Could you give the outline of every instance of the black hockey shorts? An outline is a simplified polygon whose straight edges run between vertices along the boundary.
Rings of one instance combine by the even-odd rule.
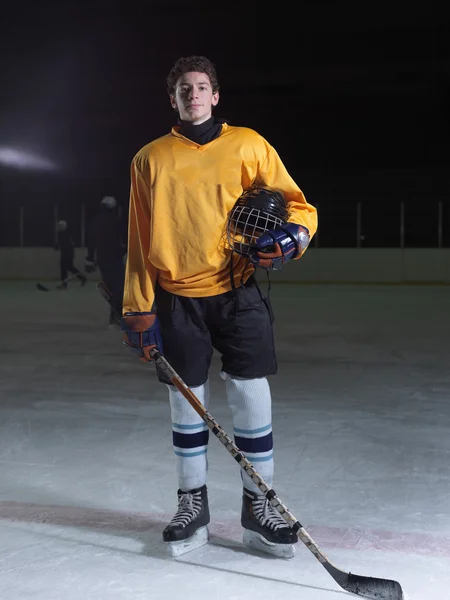
[[[162,333],[164,356],[188,387],[200,387],[207,379],[214,348],[221,354],[222,370],[229,375],[250,379],[262,377],[277,373],[277,364],[274,345],[273,326],[273,314],[269,298],[264,297],[253,276],[243,286],[219,295],[200,298],[191,298],[175,295],[165,290],[158,284],[156,288],[156,307]],[[159,369],[158,376],[161,382],[170,383]]]

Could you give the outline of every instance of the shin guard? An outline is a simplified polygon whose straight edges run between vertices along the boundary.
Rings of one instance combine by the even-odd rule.
[[[235,443],[257,470],[268,485],[272,486],[274,469],[272,428],[271,397],[269,384],[266,378],[248,379],[237,378],[221,372],[221,376],[225,379],[227,399],[233,415],[233,426]],[[260,493],[259,489],[247,474],[241,471],[244,487],[255,493]]]
[[[177,464],[178,486],[180,490],[187,491],[201,487],[206,484],[207,472],[207,448],[209,436],[209,430],[206,424],[191,406],[183,395],[172,385],[167,385],[169,392],[169,396],[172,424],[173,446]],[[207,407],[209,402],[209,383],[207,380],[203,385],[190,388],[204,406]]]

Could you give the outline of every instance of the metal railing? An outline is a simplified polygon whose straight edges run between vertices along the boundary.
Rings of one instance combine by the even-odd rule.
[[[436,199],[412,203],[403,200],[394,204],[375,201],[358,201],[343,203],[315,203],[319,217],[319,228],[314,238],[312,246],[316,248],[327,247],[347,247],[352,248],[383,247],[400,248],[415,247],[446,248],[450,247],[450,201]],[[68,222],[75,244],[81,247],[87,245],[86,232],[92,213],[85,204],[62,206],[56,202],[45,206],[27,206],[9,207],[7,217],[0,211],[0,246],[16,247],[53,246],[57,240],[56,223],[60,218]]]

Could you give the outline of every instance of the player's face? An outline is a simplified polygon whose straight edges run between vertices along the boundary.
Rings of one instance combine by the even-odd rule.
[[[209,78],[205,73],[193,72],[185,73],[178,79],[175,90],[175,94],[170,96],[170,100],[173,108],[177,109],[182,120],[197,125],[202,123],[211,117],[212,113],[212,107],[217,105],[219,98],[219,92],[213,93],[212,87]]]

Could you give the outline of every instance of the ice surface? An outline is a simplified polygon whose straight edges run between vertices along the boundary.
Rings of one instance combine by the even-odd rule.
[[[157,382],[153,366],[144,365],[121,344],[121,332],[107,327],[107,308],[92,282],[82,288],[70,283],[68,291],[39,292],[32,282],[0,282],[0,307],[3,318],[0,355],[0,600],[248,600],[326,600],[356,596],[346,594],[300,541],[292,561],[276,559],[247,550],[241,543],[240,513],[241,491],[238,465],[212,435],[209,448],[210,545],[176,559],[168,558],[160,533],[176,508],[176,482],[166,388]],[[301,285],[275,283],[271,287],[280,373],[270,379],[274,404],[275,490],[336,567],[361,575],[399,580],[408,600],[450,600],[450,287]],[[211,371],[212,398],[209,411],[229,435],[233,433],[220,372],[220,359],[215,355]]]

